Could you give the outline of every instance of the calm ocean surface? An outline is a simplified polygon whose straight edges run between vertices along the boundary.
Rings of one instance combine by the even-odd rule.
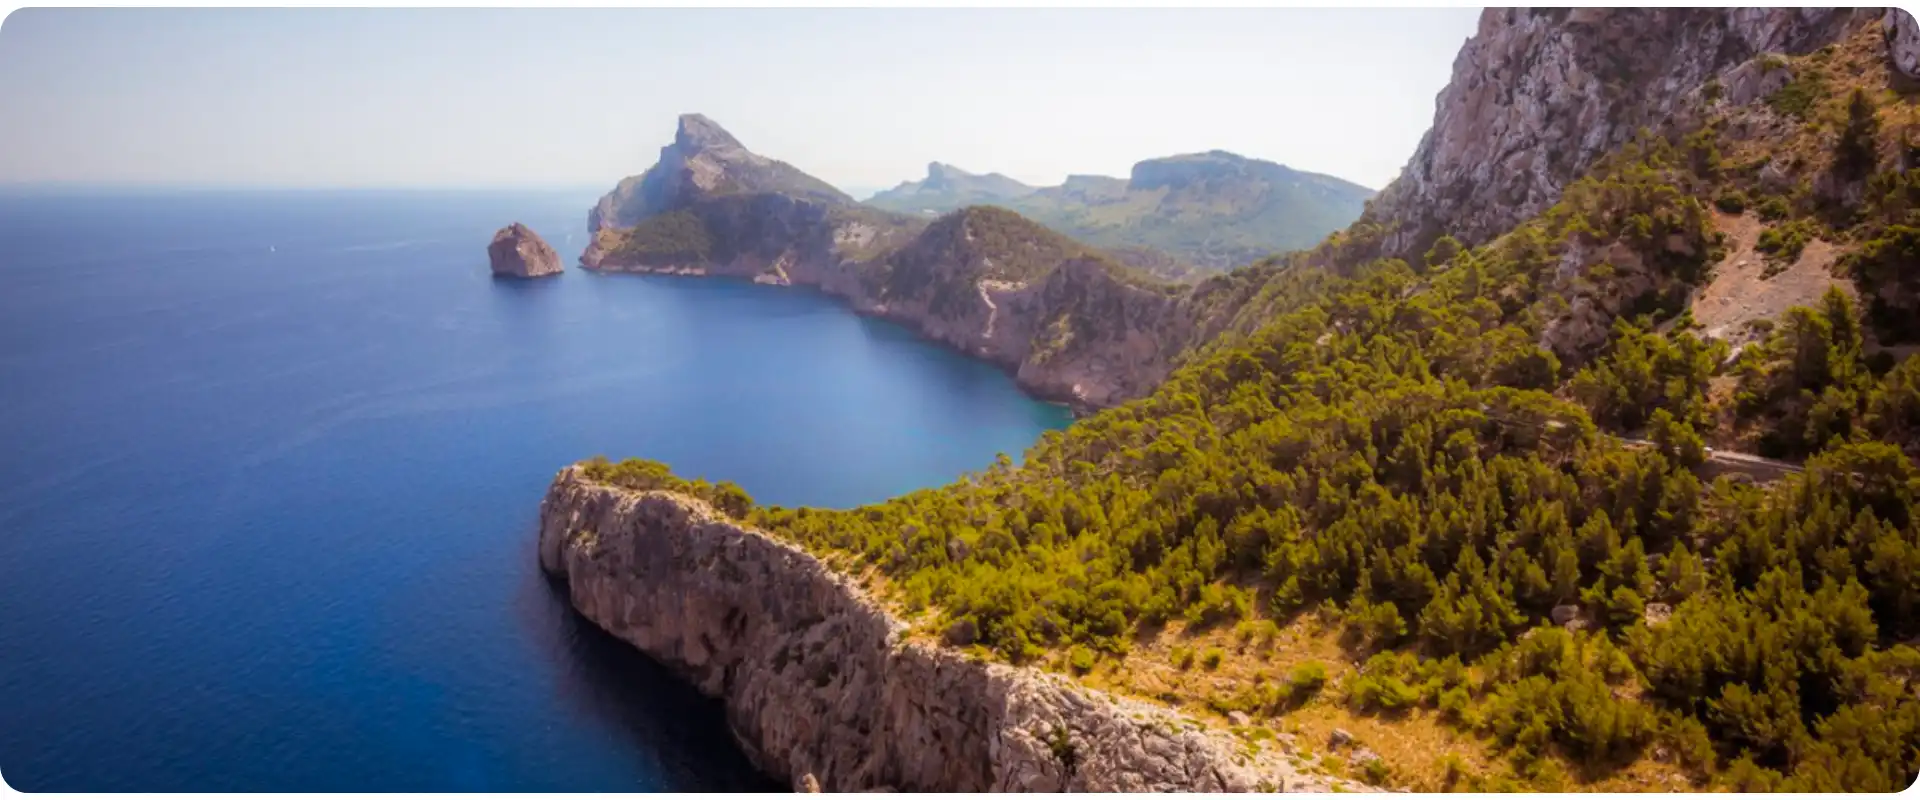
[[[539,498],[559,467],[590,455],[657,457],[685,474],[732,479],[765,503],[849,506],[948,481],[1067,423],[1065,411],[1024,398],[1003,374],[804,291],[695,279],[595,275],[574,269],[594,191],[63,194],[0,194],[0,661],[0,773],[16,789],[68,791],[493,790],[613,791],[766,788],[728,738],[718,708],[573,615],[537,571],[533,541]],[[491,281],[483,249],[495,229],[516,219],[533,226],[559,250],[570,271],[533,284]]]

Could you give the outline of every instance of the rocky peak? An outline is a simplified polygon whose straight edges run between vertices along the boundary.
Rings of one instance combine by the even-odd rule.
[[[930,162],[927,168],[927,177],[922,185],[926,188],[931,189],[945,188],[955,181],[971,177],[972,174],[951,165],[935,162]]]
[[[698,113],[680,115],[673,143],[661,148],[657,163],[642,174],[624,179],[589,212],[589,229],[596,233],[605,228],[629,228],[643,219],[687,207],[703,200],[725,195],[783,194],[826,203],[853,204],[852,197],[784,162],[752,153],[715,121]]]
[[[1821,8],[1682,9],[1668,8],[1527,10],[1489,8],[1455,60],[1451,82],[1437,97],[1434,122],[1400,176],[1375,200],[1365,219],[1394,226],[1384,253],[1404,257],[1418,254],[1443,231],[1472,243],[1483,242],[1549,207],[1566,187],[1605,154],[1630,140],[1642,126],[1660,131],[1685,122],[1699,108],[1698,88],[1764,53],[1804,54],[1837,40],[1848,31],[1881,17],[1882,11]]]
[[[868,199],[868,203],[877,207],[904,213],[920,214],[955,208],[970,204],[998,202],[1018,198],[1032,193],[1034,188],[999,173],[975,174],[949,164],[935,161],[928,164],[925,178],[919,182],[909,181]]]
[[[489,245],[488,252],[492,274],[498,277],[532,278],[558,274],[563,271],[556,252],[535,232],[520,222],[515,222],[497,231]]]
[[[681,153],[690,154],[710,148],[737,148],[744,149],[740,142],[716,122],[702,114],[696,113],[690,113],[679,116],[674,145]]]

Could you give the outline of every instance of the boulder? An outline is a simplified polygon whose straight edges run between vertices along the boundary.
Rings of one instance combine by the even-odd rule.
[[[1437,98],[1433,123],[1397,180],[1374,198],[1364,219],[1390,228],[1382,255],[1415,259],[1444,231],[1471,245],[1482,244],[1555,203],[1565,189],[1601,159],[1646,129],[1698,114],[1705,100],[1698,88],[1717,78],[1739,99],[1758,99],[1787,76],[1769,73],[1760,61],[1733,76],[1724,74],[1766,54],[1789,56],[1809,53],[1842,39],[1859,25],[1887,16],[1893,64],[1903,74],[1920,73],[1920,36],[1910,19],[1876,9],[1733,8],[1531,9],[1486,8],[1477,31],[1456,57],[1451,81]]]
[[[535,232],[518,221],[496,232],[488,248],[488,252],[492,274],[497,277],[522,278],[533,278],[560,274],[563,270],[555,250]]]

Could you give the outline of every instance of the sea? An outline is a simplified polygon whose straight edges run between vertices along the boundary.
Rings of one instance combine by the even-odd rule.
[[[535,563],[537,508],[557,470],[592,455],[657,458],[684,475],[736,481],[762,503],[849,507],[952,481],[1069,423],[1067,410],[1025,397],[1005,374],[810,291],[715,279],[595,274],[575,267],[595,189],[456,191],[22,189],[0,191],[0,777],[20,791],[710,791],[786,789],[755,772],[729,736],[720,706],[576,615]],[[566,274],[533,282],[492,279],[484,250],[495,230],[516,220],[530,225],[562,253]]]

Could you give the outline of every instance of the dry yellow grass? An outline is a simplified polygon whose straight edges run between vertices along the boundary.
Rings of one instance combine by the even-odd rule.
[[[1340,645],[1339,632],[1310,613],[1301,615],[1279,630],[1270,647],[1241,640],[1231,625],[1190,632],[1178,622],[1139,642],[1124,658],[1105,658],[1079,680],[1090,686],[1114,693],[1155,700],[1220,725],[1228,725],[1227,712],[1247,691],[1283,681],[1295,667],[1315,661],[1327,667],[1328,682],[1318,695],[1301,706],[1269,715],[1254,711],[1243,734],[1256,738],[1276,737],[1286,745],[1297,766],[1327,774],[1357,778],[1354,766],[1345,760],[1353,750],[1328,746],[1335,728],[1349,732],[1358,745],[1374,752],[1389,770],[1384,786],[1419,791],[1465,791],[1502,788],[1577,791],[1685,791],[1697,788],[1683,769],[1655,760],[1656,747],[1638,761],[1598,778],[1583,779],[1574,765],[1557,761],[1539,778],[1520,777],[1492,741],[1448,723],[1432,710],[1418,709],[1394,717],[1355,713],[1342,704],[1340,684],[1356,673],[1355,657]],[[1185,669],[1175,664],[1177,652],[1201,653],[1216,648],[1224,655],[1217,668],[1206,668],[1197,655]],[[1048,658],[1045,667],[1068,672],[1064,655]]]

